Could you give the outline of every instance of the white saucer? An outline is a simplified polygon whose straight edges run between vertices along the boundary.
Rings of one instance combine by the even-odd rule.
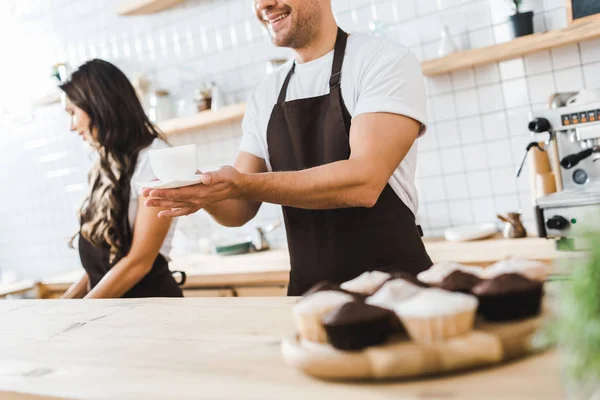
[[[194,185],[201,183],[202,179],[202,175],[195,175],[187,179],[182,179],[164,182],[159,180],[155,180],[147,182],[137,182],[136,184],[142,188],[157,189],[168,189],[184,187]]]
[[[489,237],[493,235],[498,232],[498,228],[497,224],[493,223],[482,223],[467,226],[463,226],[451,228],[445,230],[444,235],[446,240],[451,241],[468,241],[482,239]]]

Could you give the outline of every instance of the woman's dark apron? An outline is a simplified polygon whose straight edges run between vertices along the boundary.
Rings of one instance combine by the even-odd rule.
[[[310,210],[284,206],[283,210],[291,262],[291,268],[288,295],[301,295],[313,285],[321,281],[340,283],[356,277],[366,271],[376,270],[387,271],[404,271],[415,275],[433,265],[421,239],[420,228],[416,225],[413,213],[387,184],[373,208],[358,207],[327,210]],[[273,171],[297,171],[348,159],[350,155],[349,135],[351,122],[351,116],[344,104],[341,92],[341,74],[348,35],[338,28],[330,84],[330,93],[322,96],[285,102],[287,89],[295,68],[295,63],[286,77],[277,102],[273,109],[267,129],[267,139],[270,161]]]
[[[185,274],[181,273],[182,279],[179,284],[174,280],[172,272],[168,269],[168,263],[164,256],[159,254],[153,264],[151,271],[140,280],[136,285],[123,295],[123,298],[167,297],[184,297],[180,286],[178,285],[185,283]],[[100,248],[95,246],[81,235],[79,235],[79,253],[82,264],[89,277],[90,289],[95,287],[111,268],[109,247],[105,246]]]

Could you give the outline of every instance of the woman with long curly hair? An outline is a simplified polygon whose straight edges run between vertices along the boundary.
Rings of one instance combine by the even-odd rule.
[[[136,182],[148,181],[154,178],[149,161],[148,151],[168,146],[161,134],[146,116],[133,87],[122,71],[106,61],[95,59],[82,64],[61,87],[65,94],[65,108],[71,117],[71,131],[75,131],[96,150],[97,158],[89,174],[89,190],[79,211],[80,224],[78,245],[80,257],[85,273],[81,280],[73,284],[62,298],[174,297],[182,297],[182,291],[169,270],[166,256],[169,250],[174,227],[169,219],[156,217],[160,210],[145,207],[136,187]]]

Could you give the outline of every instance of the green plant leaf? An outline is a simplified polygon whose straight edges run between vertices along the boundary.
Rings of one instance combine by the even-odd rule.
[[[553,336],[561,348],[563,348],[568,356],[567,368],[571,375],[581,381],[589,379],[600,379],[600,230],[597,224],[590,224],[588,228],[581,232],[581,238],[586,248],[586,257],[581,257],[568,260],[568,266],[572,271],[570,280],[556,281],[555,284],[559,285],[559,301],[557,307],[557,318],[550,324]]]

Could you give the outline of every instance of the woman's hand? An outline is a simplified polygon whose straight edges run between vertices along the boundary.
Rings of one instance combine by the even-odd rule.
[[[65,293],[64,292],[60,299],[80,299],[84,297],[89,291],[89,277],[87,273],[85,273],[80,280],[72,284]]]
[[[196,185],[181,188],[169,189],[151,189],[147,188],[143,189],[142,194],[145,197],[151,197],[145,201],[145,206],[152,207],[168,208],[169,210],[162,211],[157,215],[160,217],[174,217],[192,214],[205,207],[224,200],[235,199],[241,196],[243,185],[243,174],[239,173],[236,169],[230,166],[225,166],[216,171],[208,172],[203,174],[201,183]]]

